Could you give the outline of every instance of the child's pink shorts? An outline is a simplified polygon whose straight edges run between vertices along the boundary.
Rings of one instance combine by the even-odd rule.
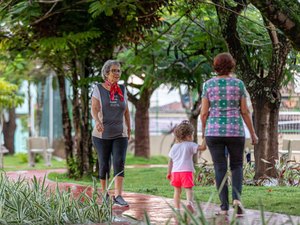
[[[172,172],[171,181],[171,185],[175,187],[192,188],[194,186],[193,173],[194,172]]]

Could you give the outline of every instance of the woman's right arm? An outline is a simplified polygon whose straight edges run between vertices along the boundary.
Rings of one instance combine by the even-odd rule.
[[[172,173],[173,162],[171,158],[169,160],[168,166],[168,170],[166,178],[169,180],[171,180],[171,171]]]
[[[206,124],[207,119],[209,115],[209,102],[207,98],[202,98],[201,105],[201,112],[200,117],[202,125],[202,138],[204,138],[204,136]]]
[[[244,121],[249,131],[251,136],[252,144],[257,144],[258,142],[258,138],[255,132],[251,117],[250,112],[248,107],[247,102],[245,97],[244,96],[241,100],[241,106],[240,104],[241,110],[241,114]]]
[[[98,99],[94,97],[92,97],[92,116],[96,123],[96,128],[98,131],[99,132],[103,132],[103,125],[101,120],[100,122],[100,119],[98,115],[99,115],[100,109],[100,103]]]

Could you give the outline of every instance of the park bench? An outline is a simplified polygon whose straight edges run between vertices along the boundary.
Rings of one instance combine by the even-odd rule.
[[[281,135],[278,139],[279,144],[278,149],[278,154],[279,158],[281,157],[285,157],[286,160],[293,160],[297,162],[300,162],[300,139],[283,139]],[[254,147],[255,146],[251,145],[251,139],[247,138],[246,137],[245,147],[245,151],[246,155],[247,153],[251,155],[251,162],[254,162]]]
[[[3,158],[4,154],[9,152],[9,151],[4,145],[0,145],[0,169],[4,168],[3,167]]]
[[[35,154],[42,154],[45,162],[46,167],[47,166],[51,166],[51,162],[52,154],[54,151],[54,149],[50,148],[49,149],[48,139],[47,137],[29,137],[28,140],[28,150],[29,162],[29,166],[34,167],[35,165]]]
[[[287,160],[295,160],[296,162],[300,162],[300,139],[283,139],[282,146],[282,148],[279,144],[279,155],[280,157],[284,155],[285,155]]]

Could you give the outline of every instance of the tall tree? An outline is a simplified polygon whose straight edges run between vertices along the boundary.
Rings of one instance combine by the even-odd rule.
[[[244,81],[251,96],[254,112],[254,123],[259,139],[259,143],[254,147],[255,163],[255,178],[257,179],[263,176],[267,176],[276,177],[275,160],[278,159],[278,126],[279,108],[281,99],[280,90],[284,76],[284,72],[287,56],[291,48],[290,42],[277,30],[271,22],[265,19],[261,19],[261,26],[265,26],[263,33],[268,34],[271,45],[266,46],[267,48],[262,48],[258,46],[246,44],[251,42],[241,42],[239,22],[239,15],[246,10],[246,5],[238,2],[234,4],[229,4],[223,1],[214,0],[219,18],[219,22],[223,36],[228,45],[228,49],[237,61],[237,71],[239,75]],[[272,50],[264,61],[264,51],[268,52],[268,49]]]
[[[211,66],[214,55],[221,51],[225,48],[225,44],[220,35],[219,27],[217,23],[217,16],[215,13],[215,9],[210,5],[203,5],[200,7],[196,7],[192,4],[187,5],[186,2],[178,1],[175,7],[176,7],[178,13],[177,17],[173,15],[171,20],[178,19],[182,12],[186,12],[180,22],[173,26],[167,34],[162,38],[170,40],[165,50],[168,56],[167,60],[162,61],[160,67],[165,68],[164,71],[165,82],[172,85],[172,88],[178,88],[180,91],[182,105],[185,110],[190,121],[195,126],[194,141],[198,141],[198,131],[197,127],[200,110],[202,87],[205,80],[212,76],[212,70]],[[185,104],[183,98],[188,98],[189,104]]]
[[[22,54],[16,54],[16,56],[13,52],[9,55],[6,49],[10,47],[9,43],[7,43],[7,46],[0,46],[0,56],[2,60],[0,66],[1,76],[11,83],[16,85],[17,87],[21,86],[23,80],[28,80],[31,78],[27,75],[28,71],[28,68],[30,68],[32,64],[30,63],[22,57]],[[8,149],[10,154],[15,154],[14,138],[16,129],[16,110],[13,106],[6,110],[7,115],[6,120],[3,124],[3,128],[4,146]],[[29,64],[27,68],[26,64]]]
[[[262,0],[249,0],[262,14],[266,18],[271,22],[285,34],[291,41],[295,49],[300,50],[300,23],[299,19],[300,9],[300,2],[296,0],[268,0],[270,1]]]
[[[169,2],[164,0],[154,1],[124,1],[120,0],[106,1],[80,1],[76,0],[66,1],[60,1],[48,3],[42,2],[34,2],[26,0],[18,1],[12,1],[0,5],[7,15],[10,15],[14,22],[13,24],[19,26],[12,34],[18,38],[23,38],[28,48],[33,49],[34,57],[38,57],[53,68],[57,73],[60,87],[61,101],[63,109],[64,133],[65,146],[69,171],[70,175],[78,172],[79,176],[90,171],[93,167],[92,153],[90,132],[89,99],[89,77],[98,74],[104,61],[109,58],[114,57],[116,48],[124,42],[136,42],[142,37],[143,32],[159,22],[159,17],[156,13],[161,7]],[[71,135],[72,126],[69,112],[66,102],[66,97],[65,84],[63,80],[65,76],[69,77],[73,86],[73,93],[77,93],[72,102],[77,105],[73,109],[74,114],[73,121],[76,134],[76,145],[74,146]],[[73,153],[73,146],[77,148]]]
[[[200,100],[203,81],[209,77],[211,73],[211,62],[213,55],[225,46],[223,40],[216,37],[221,36],[214,33],[217,27],[215,21],[217,18],[203,20],[198,18],[199,14],[206,18],[215,9],[211,6],[203,10],[196,10],[192,13],[192,7],[181,3],[177,5],[173,8],[172,15],[165,12],[162,18],[162,26],[152,29],[151,35],[145,35],[143,42],[130,48],[118,57],[124,62],[125,73],[122,75],[126,82],[129,95],[129,100],[134,104],[136,109],[135,116],[135,156],[150,157],[149,134],[149,115],[150,99],[153,91],[163,83],[168,85],[172,89],[185,87],[190,96],[192,104],[188,106],[184,105],[189,118],[197,131],[197,120],[200,110]],[[195,131],[195,139],[197,142],[197,133]]]
[[[13,108],[18,106],[23,102],[23,98],[16,93],[18,89],[18,87],[17,86],[6,81],[2,78],[0,78],[0,148],[2,144],[2,135],[3,123],[5,123],[4,116],[4,112],[5,110],[9,110],[9,108]]]
[[[150,147],[149,124],[149,114],[150,100],[153,93],[161,84],[161,80],[157,79],[157,65],[160,58],[160,53],[158,45],[153,45],[148,49],[142,52],[139,52],[141,45],[137,45],[135,50],[135,48],[129,49],[119,56],[120,61],[125,62],[122,66],[124,70],[123,78],[124,78],[129,101],[135,106],[134,125],[134,152],[135,156],[138,156],[148,158],[150,157]]]
[[[37,84],[45,80],[45,77],[42,72],[44,68],[40,66],[38,62],[28,58],[28,56],[34,55],[32,49],[28,48],[28,40],[25,32],[21,32],[21,36],[15,35],[20,29],[20,24],[16,23],[12,23],[13,19],[7,11],[9,7],[8,3],[13,3],[13,1],[4,3],[5,2],[0,3],[1,10],[0,11],[0,19],[1,23],[0,27],[1,39],[0,51],[1,65],[0,63],[1,76],[11,83],[16,84],[19,88],[25,79],[29,83]],[[12,155],[14,152],[14,138],[16,127],[16,115],[15,108],[10,108],[8,114],[9,112],[8,120],[4,124],[3,132],[5,145],[9,150]],[[28,85],[28,89],[27,93],[29,94],[28,102],[29,116],[30,114],[31,106],[30,85]],[[32,129],[29,125],[28,128],[28,132],[30,133]],[[35,115],[39,116],[40,112]],[[27,124],[31,124],[29,120]],[[28,120],[31,118],[28,116]]]

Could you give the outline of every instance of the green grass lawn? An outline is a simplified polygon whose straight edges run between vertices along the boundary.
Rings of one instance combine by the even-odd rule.
[[[46,166],[42,157],[39,155],[38,159],[39,159],[36,163],[35,167],[30,167],[27,160],[28,158],[27,154],[23,153],[18,153],[20,154],[10,155],[5,155],[3,160],[4,166],[3,170],[6,171],[27,170],[45,169],[49,169],[66,168],[66,164],[65,160],[56,160],[54,156],[51,161],[52,162],[52,166],[50,167]],[[154,156],[149,159],[146,159],[142,157],[134,157],[133,154],[127,154],[126,163],[128,165],[133,165],[154,164],[167,164],[168,162],[168,158],[163,156]]]
[[[128,153],[126,157],[126,165],[135,165],[152,164],[168,164],[168,157],[162,156],[153,156],[148,159],[141,157],[134,157],[134,155],[130,153]]]
[[[38,159],[40,159],[36,162],[35,167],[30,167],[27,160],[27,154],[22,154],[17,154],[13,156],[11,155],[5,155],[3,161],[4,166],[3,170],[6,171],[13,171],[24,170],[51,169],[64,168],[66,167],[66,163],[65,160],[57,160],[54,158],[53,157],[51,161],[52,165],[51,167],[46,166],[44,160],[39,155]]]

